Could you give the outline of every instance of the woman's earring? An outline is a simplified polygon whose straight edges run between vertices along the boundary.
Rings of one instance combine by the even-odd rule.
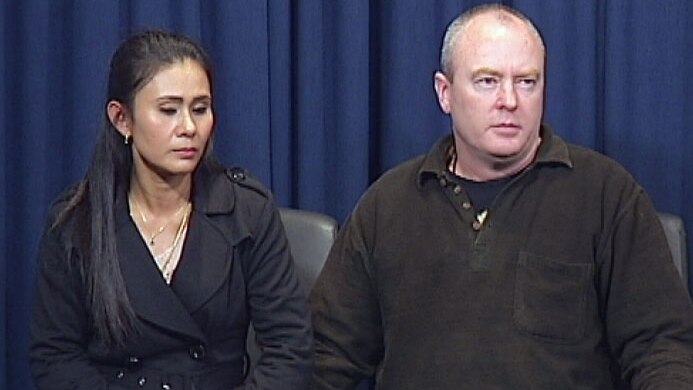
[[[131,136],[128,134],[127,133],[124,137],[124,144],[127,145],[129,144],[129,141]]]

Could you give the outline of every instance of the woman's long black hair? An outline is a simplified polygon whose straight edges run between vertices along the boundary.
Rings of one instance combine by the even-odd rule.
[[[96,337],[111,346],[123,346],[128,337],[136,333],[137,323],[133,309],[128,297],[118,262],[118,250],[115,240],[115,200],[129,189],[133,159],[130,145],[125,145],[123,136],[114,128],[105,112],[103,123],[87,173],[74,194],[59,213],[54,228],[78,210],[83,211],[89,226],[85,228],[86,240],[89,244],[89,251],[78,264],[86,288],[87,298],[86,304],[89,309]],[[118,101],[132,112],[135,96],[159,71],[166,67],[184,60],[195,60],[206,71],[211,89],[212,82],[210,61],[201,46],[190,38],[174,33],[155,30],[148,30],[132,36],[122,43],[112,57],[109,72],[106,104],[111,101]],[[81,224],[73,224],[77,229]]]

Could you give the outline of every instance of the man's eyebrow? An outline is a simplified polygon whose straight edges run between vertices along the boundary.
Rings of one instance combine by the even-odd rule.
[[[499,77],[502,77],[502,73],[499,71],[491,68],[483,67],[476,70],[472,73],[472,77],[475,78],[483,75]],[[538,78],[541,73],[538,69],[531,69],[521,73],[515,76],[515,78],[536,77]]]
[[[497,76],[498,77],[502,76],[501,72],[498,71],[490,68],[484,67],[483,67],[476,70],[472,72],[472,77],[475,78],[481,75]]]
[[[539,77],[541,73],[538,69],[531,69],[531,70],[521,73],[515,77],[517,78],[534,77],[539,78]]]

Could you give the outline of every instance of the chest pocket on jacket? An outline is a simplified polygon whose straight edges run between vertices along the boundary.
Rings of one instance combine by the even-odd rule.
[[[539,256],[522,252],[519,256],[516,269],[513,309],[513,313],[515,325],[519,330],[548,342],[561,343],[573,343],[579,341],[585,333],[587,314],[588,291],[592,278],[593,268],[592,264],[572,264],[556,262]]]

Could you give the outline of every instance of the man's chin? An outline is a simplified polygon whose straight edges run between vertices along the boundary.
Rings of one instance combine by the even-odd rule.
[[[514,160],[518,158],[521,154],[521,150],[515,149],[498,149],[489,151],[489,155],[494,159],[501,160]]]

